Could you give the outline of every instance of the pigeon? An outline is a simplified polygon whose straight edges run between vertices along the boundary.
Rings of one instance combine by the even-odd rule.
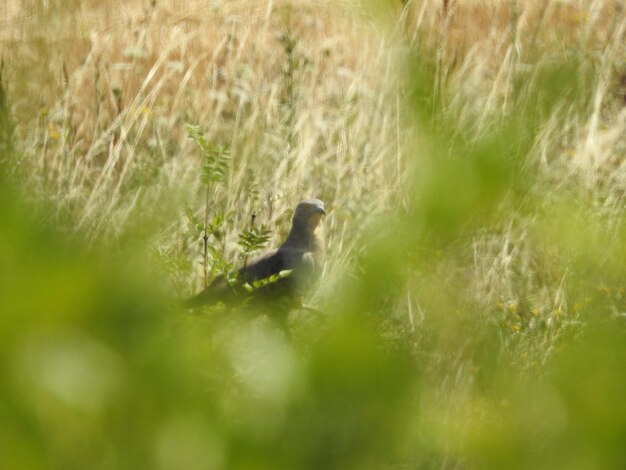
[[[318,199],[306,199],[299,203],[294,212],[291,229],[285,241],[278,249],[270,251],[258,259],[252,261],[236,271],[234,282],[229,282],[225,275],[216,278],[204,290],[183,302],[184,307],[195,308],[205,305],[222,303],[231,307],[244,302],[263,300],[273,302],[277,300],[301,301],[302,296],[319,275],[323,263],[324,249],[319,230],[322,219],[326,214],[323,202]]]

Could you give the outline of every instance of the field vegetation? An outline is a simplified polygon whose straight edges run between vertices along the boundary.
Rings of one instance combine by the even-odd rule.
[[[157,468],[170,469],[415,468],[626,468],[626,7],[618,0],[409,0],[393,2],[201,0],[3,0],[0,7],[0,468]],[[295,203],[309,196],[325,201],[326,263],[304,306],[289,312],[286,332],[267,309],[209,307],[187,312],[178,302],[267,246],[275,246],[285,237]]]

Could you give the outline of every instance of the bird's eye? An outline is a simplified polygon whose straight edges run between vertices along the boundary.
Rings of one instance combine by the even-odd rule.
[[[309,204],[305,204],[304,207],[304,209],[308,210],[308,208],[309,210],[311,206]]]

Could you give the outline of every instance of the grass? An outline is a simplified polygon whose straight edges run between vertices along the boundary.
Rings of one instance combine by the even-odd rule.
[[[621,468],[626,463],[623,348],[626,277],[624,51],[626,18],[619,2],[418,1],[353,3],[281,1],[83,2],[24,2],[0,6],[3,111],[0,264],[1,332],[5,352],[0,369],[3,467],[316,468]],[[292,207],[303,197],[320,197],[331,211],[325,221],[327,260],[321,280],[307,300],[316,308],[291,312],[292,341],[287,340],[267,317],[207,309],[192,315],[176,307],[176,300],[199,290],[211,277],[244,262],[263,242],[273,246],[285,236]],[[254,235],[251,249],[239,244]]]

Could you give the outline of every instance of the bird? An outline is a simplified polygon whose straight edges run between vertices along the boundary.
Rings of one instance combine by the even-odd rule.
[[[204,305],[221,303],[230,306],[252,301],[285,301],[290,304],[298,299],[315,280],[319,276],[324,258],[324,246],[322,240],[320,227],[322,219],[327,215],[323,203],[320,199],[305,199],[298,203],[293,215],[291,229],[286,239],[279,248],[266,253],[261,257],[246,264],[235,272],[233,283],[224,275],[218,276],[201,292],[185,300],[182,304],[187,308],[197,308]]]

